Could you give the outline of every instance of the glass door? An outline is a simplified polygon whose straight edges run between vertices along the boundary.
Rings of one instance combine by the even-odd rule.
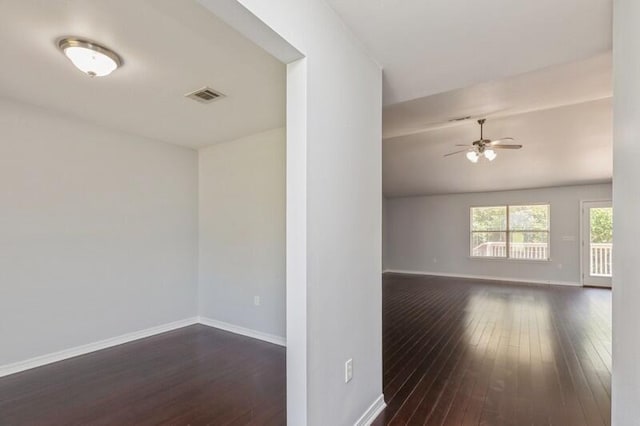
[[[610,288],[612,284],[613,224],[613,215],[612,206],[610,201],[598,201],[596,202],[583,202],[582,215],[583,230],[582,235],[582,277],[583,285],[588,286],[606,287]]]

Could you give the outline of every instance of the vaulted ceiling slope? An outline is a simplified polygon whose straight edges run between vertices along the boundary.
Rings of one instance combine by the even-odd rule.
[[[384,68],[384,103],[388,105],[524,73],[554,65],[588,58],[611,49],[612,29],[612,0],[434,0],[430,1],[420,0],[327,0]]]
[[[479,127],[473,120],[457,125],[383,140],[383,192],[387,197],[508,190],[605,182],[610,182],[612,174],[612,99],[610,98],[536,111],[488,120],[485,126],[485,136],[493,139],[510,136],[525,146],[520,150],[500,150],[494,162],[482,161],[476,164],[470,163],[463,154],[444,158],[444,154],[456,150],[455,144],[469,144],[479,137]]]
[[[383,137],[388,138],[401,136],[439,128],[458,125],[457,119],[466,117],[491,119],[543,109],[553,108],[612,97],[612,56],[610,51],[584,60],[555,66],[499,80],[482,83],[472,86],[413,100],[386,106],[383,112]]]
[[[2,71],[0,75],[0,96],[37,105],[130,133],[158,140],[194,148],[232,139],[285,125],[285,66],[236,32],[193,0],[47,0],[16,0],[0,2],[0,55],[2,59]],[[66,35],[80,36],[97,41],[118,52],[124,58],[124,66],[107,77],[91,79],[76,70],[56,48],[55,40]],[[225,98],[209,104],[202,104],[186,98],[184,94],[207,85],[225,94]]]

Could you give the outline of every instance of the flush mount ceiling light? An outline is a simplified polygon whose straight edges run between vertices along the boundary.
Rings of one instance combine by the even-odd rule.
[[[58,40],[58,47],[73,64],[81,71],[92,77],[100,77],[108,75],[123,64],[121,57],[111,50],[99,44],[84,39],[73,37],[66,37]]]

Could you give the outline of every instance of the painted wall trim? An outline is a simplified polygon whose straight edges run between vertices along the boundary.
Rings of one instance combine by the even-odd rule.
[[[386,405],[383,394],[381,394],[368,408],[359,419],[355,422],[354,426],[370,426],[373,422],[384,409]]]
[[[527,284],[548,285],[567,286],[582,287],[582,284],[578,282],[563,281],[545,280],[535,280],[518,278],[500,277],[495,276],[475,275],[460,274],[452,273],[432,272],[408,270],[385,269],[382,273],[391,273],[413,275],[419,275],[434,276],[447,277],[471,279],[512,282]]]
[[[198,317],[193,317],[149,328],[133,332],[91,343],[32,358],[22,361],[0,366],[0,377],[6,376],[49,364],[119,345],[152,336],[177,329],[196,324],[198,323]]]
[[[256,339],[281,346],[286,346],[286,338],[279,336],[243,327],[217,320],[204,317],[199,317],[198,322],[204,325],[222,330],[237,334]]]

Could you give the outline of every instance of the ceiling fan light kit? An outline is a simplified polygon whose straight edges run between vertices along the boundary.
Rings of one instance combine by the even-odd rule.
[[[495,140],[484,139],[483,126],[486,120],[481,118],[478,122],[480,126],[480,139],[475,141],[470,145],[456,145],[467,148],[446,154],[445,157],[461,153],[466,152],[466,158],[473,163],[477,163],[482,157],[492,162],[497,156],[496,149],[518,149],[522,148],[522,145],[516,144],[506,144],[503,142],[512,141],[515,139],[508,137]]]
[[[484,153],[485,159],[486,157],[489,161],[493,161],[497,156],[497,154],[494,150],[490,149],[485,149]]]

